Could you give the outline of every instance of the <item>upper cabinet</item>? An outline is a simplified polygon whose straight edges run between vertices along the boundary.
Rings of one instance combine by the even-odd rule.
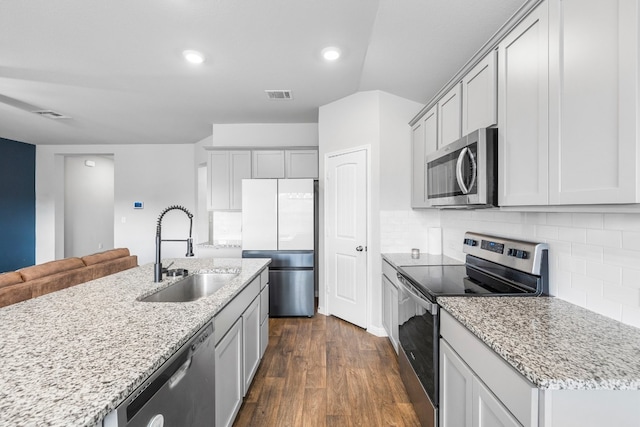
[[[640,202],[638,174],[640,168],[638,151],[639,91],[639,48],[638,37],[639,9],[637,0],[549,0],[550,72],[549,134],[550,204],[611,204]]]
[[[547,3],[543,2],[513,29],[499,44],[498,101],[499,198],[499,205],[546,205],[548,201],[548,36]]]
[[[242,198],[241,192],[242,186],[242,179],[251,178],[251,153],[248,151],[212,151],[208,153],[208,166],[207,168],[209,189],[208,196],[208,208],[212,210],[240,210]]]
[[[318,178],[318,150],[285,150],[285,155],[286,177],[289,178]]]
[[[412,194],[412,208],[422,208],[427,207],[426,182],[426,156],[437,149],[438,124],[437,106],[433,106],[412,128]]]
[[[456,84],[452,89],[439,100],[437,104],[438,112],[438,149],[457,140],[462,136],[462,88],[461,84]]]
[[[253,150],[253,169],[252,178],[285,178],[285,154],[284,150]]]
[[[462,79],[462,135],[466,135],[478,129],[490,127],[497,124],[497,52],[493,49]]]

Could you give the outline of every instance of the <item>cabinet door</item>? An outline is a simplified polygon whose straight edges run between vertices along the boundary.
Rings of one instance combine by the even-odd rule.
[[[397,354],[398,351],[399,334],[398,313],[398,290],[391,281],[390,296],[390,306],[391,310],[390,321],[390,335],[391,342]]]
[[[473,419],[472,423],[473,427],[520,427],[522,426],[504,406],[486,387],[483,383],[476,378],[473,378]]]
[[[639,50],[638,35],[639,17],[637,0],[551,0],[549,9],[550,47],[550,151],[549,155],[550,177],[550,204],[596,204],[635,203],[639,201],[637,176],[639,161],[638,152],[638,58]]]
[[[261,359],[265,352],[268,345],[269,337],[269,285],[267,284],[262,290],[260,294],[260,316],[261,320],[260,333],[260,356]]]
[[[231,186],[229,170],[229,151],[213,151],[208,154],[207,177],[209,187],[208,196],[208,209],[225,210],[230,209],[230,190]]]
[[[444,340],[440,338],[440,403],[439,418],[441,427],[472,427],[473,395],[473,387],[474,375],[472,371]]]
[[[391,335],[391,303],[390,301],[391,297],[391,293],[390,289],[392,286],[386,276],[382,274],[382,324],[390,339]]]
[[[547,3],[543,2],[512,30],[499,45],[498,123],[499,167],[499,204],[507,206],[512,205],[548,205],[548,34]]]
[[[229,196],[229,209],[236,210],[242,209],[242,180],[251,178],[251,151],[231,151],[229,154],[229,179],[230,183]]]
[[[426,189],[426,156],[437,150],[437,106],[434,106],[412,128],[412,208],[419,208],[428,207]]]
[[[285,156],[283,150],[257,150],[252,152],[253,154],[253,163],[252,165],[253,169],[252,178],[285,178]]]
[[[462,116],[462,136],[481,128],[485,128],[497,124],[497,52],[493,50],[462,79],[462,99],[463,103]]]
[[[462,98],[461,84],[456,84],[438,103],[438,149],[457,140],[462,136],[462,123],[461,96]]]
[[[259,364],[261,355],[260,338],[260,298],[258,295],[242,315],[243,335],[243,376],[244,380],[243,397],[247,393]]]
[[[232,425],[242,403],[244,392],[243,369],[242,334],[242,318],[240,318],[229,331],[225,337],[215,346],[215,383],[216,427],[227,427]]]
[[[286,178],[307,178],[318,179],[318,150],[285,150]]]

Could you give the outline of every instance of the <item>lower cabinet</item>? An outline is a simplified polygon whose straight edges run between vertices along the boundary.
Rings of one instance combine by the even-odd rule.
[[[440,356],[440,427],[494,427],[521,426],[506,408],[480,380],[466,364],[445,341],[441,339]]]
[[[215,397],[216,427],[222,427],[231,426],[242,404],[244,394],[242,344],[242,327],[243,319],[239,318],[233,326],[220,342],[215,347]]]
[[[397,354],[398,351],[399,334],[398,321],[398,290],[395,283],[397,271],[393,266],[383,259],[382,264],[383,268],[382,281],[382,320],[383,326]]]
[[[267,289],[268,269],[264,269],[261,275],[256,278],[228,303],[214,318],[215,332],[215,393],[216,427],[227,427],[232,425],[259,366],[265,347],[263,343],[263,326],[266,322],[268,336],[268,320],[264,323],[261,309],[264,289]],[[266,286],[261,286],[264,280]]]
[[[261,358],[265,352],[268,345],[269,339],[269,286],[267,283],[261,291],[260,296],[260,316],[261,320],[260,329],[260,352]]]
[[[244,382],[243,397],[247,392],[259,365],[261,359],[260,332],[260,296],[257,296],[242,316],[243,332],[243,372]]]

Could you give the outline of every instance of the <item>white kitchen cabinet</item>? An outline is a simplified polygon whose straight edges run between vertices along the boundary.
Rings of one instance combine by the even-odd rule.
[[[318,179],[318,150],[285,150],[286,178],[307,178]]]
[[[261,284],[262,288],[260,292],[260,352],[261,358],[264,354],[269,343],[269,270],[265,269],[261,274]]]
[[[640,167],[638,127],[640,119],[639,100],[639,6],[637,0],[549,0],[550,66],[550,83],[549,134],[550,204],[599,204],[638,203],[640,182],[637,178]]]
[[[481,128],[486,128],[497,124],[497,50],[492,50],[469,72],[465,76],[462,80],[462,136]]]
[[[260,296],[256,296],[254,300],[242,315],[242,321],[243,331],[242,335],[243,341],[243,377],[244,381],[243,396],[245,396],[248,391],[254,376],[258,368],[261,357],[260,336]]]
[[[396,283],[396,269],[383,258],[382,265],[383,270],[382,279],[383,326],[386,331],[390,341],[397,354],[399,345],[398,300],[398,289]]]
[[[522,426],[529,427],[538,426],[539,418],[539,396],[537,388],[449,314],[446,310],[442,309],[440,320],[441,331],[440,348],[440,411],[442,427],[454,427],[462,419],[460,414],[451,415],[457,411],[469,411],[468,391],[469,383],[472,384],[472,401],[471,417],[473,426]],[[451,396],[464,392],[464,404],[452,402],[457,398]],[[450,423],[443,423],[450,417]],[[447,408],[447,404],[455,406]],[[466,413],[463,418],[467,420]]]
[[[437,122],[437,106],[433,106],[412,128],[412,168],[411,172],[412,180],[412,208],[421,208],[428,207],[426,188],[427,183],[426,170],[426,156],[437,150],[438,123]]]
[[[208,190],[208,208],[211,210],[239,210],[242,208],[241,183],[242,179],[251,178],[251,154],[247,151],[210,151],[208,157],[208,163],[207,167],[209,192]]]
[[[474,375],[470,368],[459,357],[444,340],[440,340],[440,403],[439,420],[441,427],[472,427],[473,395],[473,381]]]
[[[253,157],[252,168],[252,178],[256,179],[267,178],[285,178],[285,150],[255,150],[251,152]]]
[[[439,100],[437,104],[438,114],[438,149],[459,139],[462,135],[462,84],[457,84]]]
[[[504,206],[529,205],[546,205],[548,201],[548,124],[549,120],[548,85],[548,20],[547,3],[543,2],[528,15],[500,42],[498,49],[498,130],[499,174],[499,205]]]
[[[240,317],[222,339],[215,347],[215,383],[216,427],[226,427],[231,426],[242,404],[244,393],[243,373],[242,334],[242,317]]]

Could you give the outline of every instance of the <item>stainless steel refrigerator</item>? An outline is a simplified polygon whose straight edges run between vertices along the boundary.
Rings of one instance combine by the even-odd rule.
[[[242,258],[271,258],[272,262],[269,267],[269,311],[271,317],[288,316],[313,316],[315,309],[315,253],[317,214],[315,185],[313,179],[250,179],[242,181]]]

